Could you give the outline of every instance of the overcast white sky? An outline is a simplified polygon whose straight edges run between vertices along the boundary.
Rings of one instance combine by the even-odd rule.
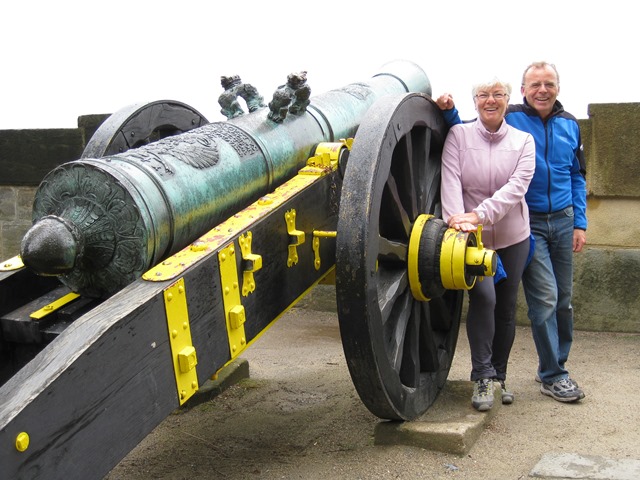
[[[419,64],[430,78],[434,97],[446,91],[453,93],[463,118],[475,118],[470,92],[473,83],[496,75],[514,85],[511,103],[521,102],[519,87],[523,68],[533,60],[546,60],[557,64],[561,78],[560,102],[578,118],[588,118],[588,103],[640,102],[637,54],[640,24],[629,3],[618,0],[603,2],[560,0],[548,2],[445,0],[363,2],[359,1],[315,0],[287,2],[268,0],[218,1],[214,0],[170,1],[161,0],[59,1],[5,1],[0,8],[0,129],[41,128],[75,128],[78,115],[113,112],[133,103],[169,99],[184,102],[202,113],[210,121],[225,120],[219,112],[220,76],[237,74],[258,88],[267,101],[290,72],[306,70],[313,96],[372,76],[383,63],[402,58]]]

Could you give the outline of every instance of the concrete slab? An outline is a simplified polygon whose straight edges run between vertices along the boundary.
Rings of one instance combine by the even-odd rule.
[[[628,459],[614,459],[597,456],[589,456],[572,453],[546,453],[531,471],[529,477],[562,480],[576,479],[589,480],[636,480],[640,478],[640,460]]]
[[[466,454],[474,444],[486,426],[497,413],[502,405],[500,401],[501,391],[499,384],[495,384],[495,390],[494,395],[496,399],[492,408],[486,412],[478,412],[471,406],[471,398],[473,391],[473,381],[447,381],[445,385],[434,403],[424,415],[413,421],[405,422],[398,422],[386,421],[377,424],[374,434],[374,442],[378,445],[408,445],[435,451],[460,455]]]

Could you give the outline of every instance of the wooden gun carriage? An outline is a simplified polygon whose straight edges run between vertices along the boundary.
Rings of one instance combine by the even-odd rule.
[[[33,225],[23,240],[21,254],[0,264],[0,479],[102,478],[160,422],[197,392],[198,388],[252,344],[275,321],[320,281],[335,283],[339,322],[345,357],[357,392],[368,409],[382,419],[411,420],[425,413],[445,383],[455,351],[464,291],[495,271],[495,252],[483,248],[480,234],[449,230],[440,217],[440,153],[448,129],[431,96],[431,84],[422,69],[410,61],[389,62],[368,81],[351,84],[296,105],[278,101],[276,111],[253,99],[250,113],[211,124],[193,108],[170,100],[134,105],[112,115],[92,137],[81,159],[61,165],[44,178],[35,196]]]

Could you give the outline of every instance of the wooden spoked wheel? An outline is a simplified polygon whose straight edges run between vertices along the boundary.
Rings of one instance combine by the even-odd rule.
[[[419,299],[412,293],[407,264],[418,261],[422,271],[439,265],[439,241],[447,227],[440,218],[440,168],[442,148],[447,129],[439,109],[429,97],[419,94],[383,97],[371,107],[356,134],[346,169],[340,202],[336,248],[336,290],[340,329],[344,351],[351,377],[362,401],[371,412],[382,419],[409,420],[420,416],[431,406],[445,382],[451,366],[458,335],[463,295],[462,291],[437,288],[438,280],[426,291],[432,297]],[[434,215],[426,228],[417,253],[408,248],[412,230],[418,218],[425,219],[425,214]]]
[[[120,153],[178,134],[200,127],[208,123],[205,117],[196,110],[183,103],[171,100],[162,100],[146,103],[139,103],[124,107],[107,118],[91,137],[82,154],[82,158],[99,158]]]

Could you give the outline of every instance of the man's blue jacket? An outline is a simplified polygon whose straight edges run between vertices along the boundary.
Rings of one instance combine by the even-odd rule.
[[[573,205],[574,215],[574,228],[587,230],[586,205],[586,165],[578,122],[574,116],[565,111],[561,103],[556,100],[551,115],[544,122],[535,109],[528,105],[525,98],[523,104],[509,105],[505,118],[508,124],[523,131],[530,133],[534,138],[536,150],[536,166],[534,175],[525,197],[531,213],[553,213]],[[449,126],[462,122],[456,108],[443,111],[444,117]]]

